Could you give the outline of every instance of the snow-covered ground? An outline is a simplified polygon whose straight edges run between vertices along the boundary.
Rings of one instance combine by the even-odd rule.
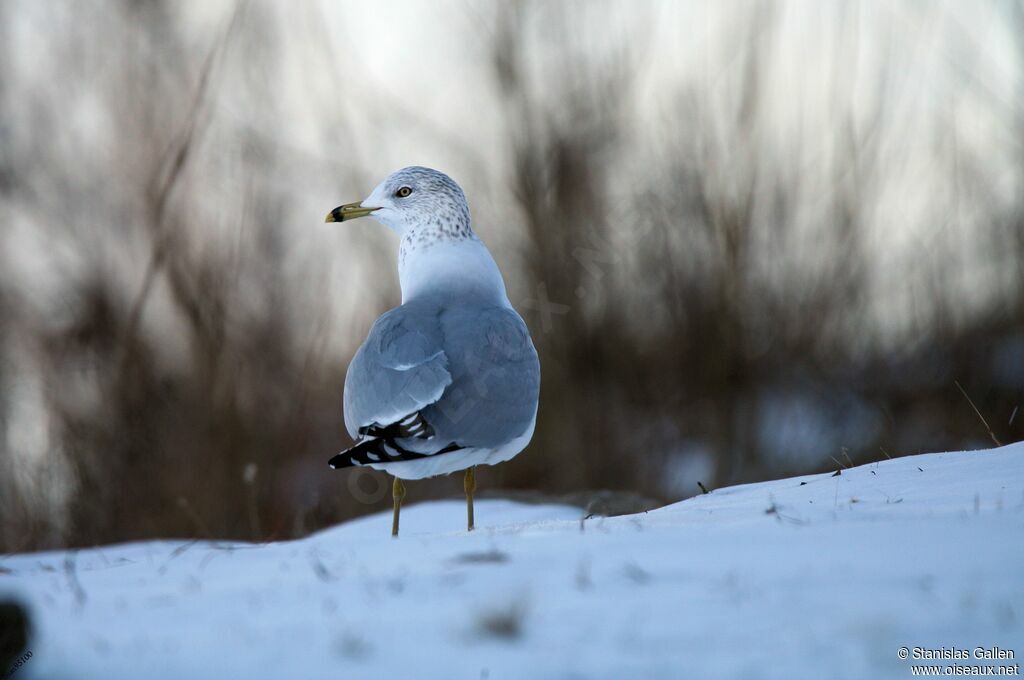
[[[895,459],[828,474],[726,488],[645,514],[582,521],[578,508],[480,501],[477,508],[478,532],[463,532],[464,504],[452,501],[410,505],[403,512],[402,537],[391,540],[389,514],[353,521],[298,541],[260,545],[170,541],[139,543],[65,553],[18,554],[0,560],[0,600],[14,595],[29,605],[36,626],[31,658],[15,675],[21,678],[546,678],[844,678],[911,677],[910,661],[898,659],[899,647],[1014,649],[1017,664],[1024,653],[1024,443],[987,451],[933,454]]]

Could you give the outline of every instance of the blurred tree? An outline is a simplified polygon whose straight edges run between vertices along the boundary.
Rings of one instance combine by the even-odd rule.
[[[988,426],[1005,443],[1024,433],[1024,149],[1024,15],[1018,5],[981,4],[972,18],[911,3],[801,7],[761,3],[701,7],[651,3],[500,3],[466,6],[466,25],[446,21],[460,69],[449,73],[435,34],[415,27],[407,59],[380,63],[336,35],[326,8],[108,0],[87,6],[0,3],[0,550],[17,550],[161,536],[284,538],[376,508],[375,478],[326,474],[325,458],[344,445],[340,397],[347,360],[376,314],[397,302],[391,244],[361,231],[312,232],[323,210],[370,187],[381,173],[440,148],[435,165],[461,168],[479,225],[501,225],[499,254],[516,304],[532,327],[543,365],[541,411],[532,448],[513,463],[486,471],[494,484],[554,493],[604,487],[672,500],[697,491],[696,481],[719,485],[909,453],[989,444]],[[459,492],[458,484],[444,479],[416,486],[420,498]],[[353,23],[374,21],[369,3],[344,8]],[[417,85],[436,90],[447,108],[416,99]],[[340,93],[366,92],[356,103]]]

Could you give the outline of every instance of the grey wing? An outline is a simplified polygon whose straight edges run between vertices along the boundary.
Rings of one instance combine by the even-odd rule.
[[[435,431],[437,441],[452,442],[464,447],[498,447],[525,433],[532,426],[536,416],[540,381],[539,361],[526,325],[515,311],[507,308],[489,307],[482,309],[450,309],[445,312],[441,320],[452,383],[437,402],[423,409],[422,414]]]
[[[438,319],[438,311],[412,305],[404,305],[386,313],[377,320],[351,362],[346,376],[344,396],[344,413],[346,428],[353,438],[359,438],[361,428],[390,425],[438,400],[452,381]]]

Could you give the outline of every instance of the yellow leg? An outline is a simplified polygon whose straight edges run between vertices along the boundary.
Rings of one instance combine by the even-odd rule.
[[[406,492],[405,487],[401,479],[395,476],[393,484],[393,498],[394,504],[393,517],[392,536],[397,538],[399,531],[399,517],[401,504]]]
[[[473,495],[476,488],[474,468],[470,467],[465,471],[464,485],[467,501],[467,530],[471,532],[474,528],[474,518]]]

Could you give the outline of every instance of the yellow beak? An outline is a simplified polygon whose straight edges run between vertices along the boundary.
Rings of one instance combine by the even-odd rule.
[[[332,210],[325,218],[325,222],[329,223],[346,221],[366,216],[379,209],[376,207],[364,207],[358,202],[340,206]]]

